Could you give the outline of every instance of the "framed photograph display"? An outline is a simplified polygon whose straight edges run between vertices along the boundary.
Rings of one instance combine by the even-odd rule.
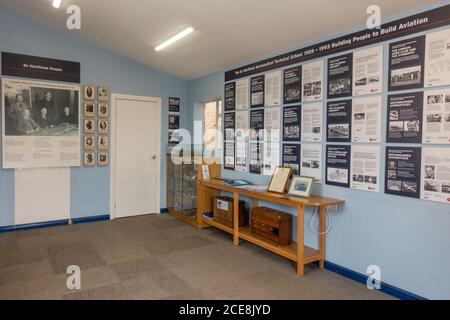
[[[96,111],[96,103],[92,102],[85,102],[84,105],[84,116],[87,117],[95,117]]]
[[[274,175],[273,175],[270,183],[268,189],[269,192],[282,193],[286,193],[288,186],[289,179],[293,176],[292,175],[293,169],[290,167],[277,167],[275,170]]]
[[[84,88],[84,100],[90,101],[94,101],[96,100],[97,90],[96,92],[96,87],[94,86],[89,85],[85,85]]]
[[[95,133],[95,120],[85,120],[84,123],[84,132],[88,134],[89,134]]]
[[[109,114],[109,105],[106,103],[99,103],[98,106],[98,117],[101,118],[108,118]]]
[[[85,135],[83,140],[84,140],[83,146],[84,144],[84,149],[89,150],[94,150],[95,148],[96,143],[95,142],[95,135]]]
[[[101,134],[107,134],[109,130],[109,121],[107,120],[98,120],[98,133]]]
[[[294,176],[291,183],[288,194],[291,196],[298,197],[309,198],[311,195],[312,187],[314,180],[315,179],[311,177],[295,176]]]
[[[99,86],[97,90],[98,92],[98,101],[104,102],[108,102],[109,98],[109,91],[107,87],[105,87]]]
[[[91,151],[93,152],[85,152],[84,155],[84,166],[87,167],[95,167],[96,165],[96,156],[95,151]]]
[[[107,150],[109,147],[109,139],[107,135],[99,135],[98,138],[98,149],[101,150]]]
[[[99,152],[98,155],[98,166],[100,166],[104,167],[109,165],[109,154],[106,152]]]

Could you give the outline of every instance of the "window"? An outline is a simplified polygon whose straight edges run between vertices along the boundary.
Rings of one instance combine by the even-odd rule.
[[[222,101],[220,100],[205,103],[204,108],[204,134],[203,141],[204,149],[214,153],[216,156],[222,149],[222,141],[221,137],[222,129]]]

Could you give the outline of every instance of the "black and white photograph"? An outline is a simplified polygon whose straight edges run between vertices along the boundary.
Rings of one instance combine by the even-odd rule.
[[[340,139],[348,139],[348,138],[350,134],[350,124],[346,123],[348,124],[332,124],[328,126],[328,133],[329,141],[334,141]]]
[[[425,191],[438,193],[441,192],[441,186],[439,182],[429,180],[425,180],[424,183],[424,189]]]
[[[91,133],[95,133],[96,131],[96,125],[95,120],[90,120],[86,119],[84,122],[84,133],[88,133],[87,134]]]
[[[84,117],[95,117],[96,113],[97,106],[96,103],[92,102],[85,102],[83,106],[84,110]]]
[[[97,88],[98,94],[98,101],[103,102],[108,102],[109,100],[109,89],[106,87],[100,86]]]
[[[415,120],[411,121],[405,121],[404,124],[404,130],[406,133],[415,132],[419,132],[420,130],[420,123],[418,120]]]
[[[99,135],[98,138],[98,144],[97,148],[100,150],[108,150],[109,146],[109,137],[106,135]]]
[[[87,167],[95,167],[96,165],[96,152],[94,151],[92,152],[85,152],[84,155],[84,166]]]
[[[108,152],[98,152],[98,166],[103,167],[108,166],[109,164],[109,156]]]
[[[109,105],[106,103],[99,103],[98,106],[98,117],[101,118],[108,118],[109,116]]]
[[[96,86],[89,85],[85,85],[84,88],[84,100],[89,101],[95,101],[97,98],[97,90]]]
[[[94,150],[96,146],[96,140],[95,135],[85,135],[84,138],[84,149],[89,150]]]
[[[444,102],[444,98],[443,94],[430,94],[428,95],[427,96],[427,104],[431,105],[434,104],[440,104]],[[446,103],[447,103],[447,98],[446,101],[445,99]]]
[[[424,84],[425,44],[425,36],[421,36],[419,37],[411,38],[390,44],[389,49],[389,91],[393,91],[414,89],[423,88]]]
[[[101,134],[108,134],[109,130],[109,121],[107,120],[98,120],[98,133]]]
[[[401,181],[393,180],[388,180],[387,183],[387,188],[389,191],[400,192],[402,191],[402,185]]]
[[[406,193],[410,193],[415,194],[418,192],[417,184],[416,182],[408,181],[402,181],[402,192]]]
[[[443,118],[443,115],[441,114],[428,114],[427,117],[427,122],[430,123],[441,123]]]

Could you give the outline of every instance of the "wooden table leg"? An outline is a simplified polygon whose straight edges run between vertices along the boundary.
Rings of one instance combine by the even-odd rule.
[[[325,265],[326,253],[326,233],[325,235],[326,227],[326,208],[322,206],[321,208],[320,206],[320,242],[319,240],[320,246],[320,251],[321,259],[319,263],[320,269],[324,269]]]
[[[297,233],[298,237],[297,242],[297,251],[298,249],[297,256],[297,274],[300,276],[304,276],[304,207],[298,207],[298,216]]]
[[[234,214],[233,237],[233,242],[235,246],[238,246],[239,244],[239,195],[238,193],[234,193]]]

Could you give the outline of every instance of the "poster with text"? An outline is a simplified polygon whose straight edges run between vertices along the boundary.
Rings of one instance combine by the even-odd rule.
[[[224,155],[224,168],[227,170],[235,170],[235,143],[233,142],[225,142]]]
[[[385,193],[401,196],[415,198],[420,198],[421,161],[421,157],[422,149],[417,147],[386,147],[386,166],[385,170],[386,174],[385,179]]]
[[[66,167],[77,167],[81,165],[80,99],[80,85],[60,84],[25,80],[7,79],[3,78],[2,85],[3,102],[2,107],[2,135],[3,169],[41,168]]]
[[[265,91],[264,93],[265,87],[265,78],[264,74],[259,76],[254,77],[250,79],[251,87],[251,108],[255,108],[264,107],[265,103]]]
[[[308,177],[313,177],[315,183],[321,183],[322,177],[322,148],[323,148],[322,144],[303,144],[301,147],[301,164],[300,175]]]
[[[179,98],[174,97],[170,97],[169,100],[169,112],[173,112],[178,113],[180,112],[181,103],[181,99]]]
[[[241,79],[236,82],[236,110],[247,110],[249,107],[249,79]]]
[[[263,141],[264,139],[264,110],[252,110],[250,113],[250,141],[254,142]]]
[[[175,130],[180,129],[180,114],[178,113],[169,113],[169,130]]]
[[[283,140],[291,142],[301,142],[301,106],[293,106],[291,107],[285,107],[283,111]]]
[[[326,174],[326,184],[331,185],[350,188],[351,147],[349,146],[327,145]]]
[[[301,103],[302,99],[302,69],[301,65],[296,67],[284,70],[284,104],[290,104]]]
[[[373,97],[358,98],[353,100],[352,117],[352,142],[356,142],[377,143],[381,141],[381,132],[382,110],[382,96],[375,96]]]
[[[380,148],[377,146],[364,146],[354,145],[351,149],[351,189],[373,192],[379,192],[380,188]]]
[[[225,113],[224,118],[225,142],[226,141],[234,141],[235,139],[235,127],[236,115],[233,111],[233,113]]]
[[[450,148],[423,148],[422,153],[422,160],[421,199],[445,203],[450,203]]]
[[[237,140],[236,143],[236,148],[235,167],[235,171],[244,173],[247,172],[247,141],[243,140]]]
[[[302,142],[322,142],[322,134],[323,112],[323,103],[315,103],[313,104],[306,104],[302,106],[301,111],[301,136]]]
[[[263,143],[250,143],[250,173],[257,174],[262,174],[263,160],[263,151],[264,147]]]
[[[424,71],[425,49],[425,36],[419,36],[421,37],[411,38],[390,44],[389,51],[390,51],[389,64],[389,91],[408,90],[412,89],[423,88],[424,82]]]
[[[298,144],[284,144],[283,146],[282,165],[285,167],[291,167],[293,170],[293,174],[296,175],[300,175],[300,151],[301,146]]]
[[[233,82],[225,84],[225,112],[230,111],[235,111],[236,107],[236,82]]]
[[[281,87],[282,81],[281,77],[282,77],[281,71],[277,71],[266,74],[265,79],[265,106],[278,106],[282,104],[282,91]]]
[[[450,28],[445,30],[431,33],[426,36],[425,72],[425,87],[432,87],[450,85]]]
[[[356,96],[381,93],[382,91],[383,65],[383,46],[379,46],[353,52],[353,95]]]
[[[424,110],[423,119],[424,123],[423,128],[423,144],[450,144],[450,90],[440,90],[438,91],[426,91],[424,99]]]
[[[235,136],[237,140],[245,140],[248,138],[249,126],[249,112],[247,111],[238,111],[237,113],[236,111],[235,128]]]
[[[387,143],[422,143],[423,113],[423,92],[417,92],[415,93],[408,93],[388,96],[387,127]]]
[[[264,162],[263,171],[263,175],[270,176],[274,174],[275,170],[279,165],[280,167],[280,142],[266,141],[264,143],[264,159],[263,164]]]
[[[302,75],[303,99],[304,102],[319,101],[323,99],[323,90],[324,68],[324,60],[314,62],[303,65]]]
[[[353,57],[352,53],[328,59],[328,99],[352,96]]]
[[[327,107],[327,142],[351,142],[351,134],[352,112],[352,100],[341,100],[343,101],[328,102]]]
[[[281,138],[281,132],[280,128],[281,122],[281,107],[273,107],[271,108],[265,108],[264,135],[264,140],[268,142],[279,142]]]

